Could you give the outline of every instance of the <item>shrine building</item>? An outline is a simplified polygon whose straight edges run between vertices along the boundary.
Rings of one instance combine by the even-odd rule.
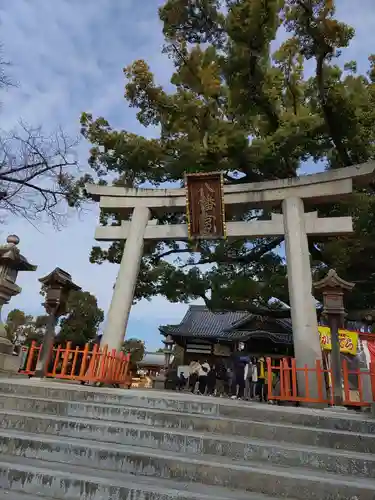
[[[184,349],[184,365],[188,364],[193,360],[206,360],[213,361],[218,358],[228,358],[238,347],[240,342],[244,343],[244,353],[254,356],[270,356],[274,358],[293,355],[293,340],[291,320],[271,317],[265,314],[257,315],[246,312],[212,312],[207,307],[200,305],[191,305],[180,324],[176,325],[164,325],[159,327],[161,334],[166,338],[168,337]]]

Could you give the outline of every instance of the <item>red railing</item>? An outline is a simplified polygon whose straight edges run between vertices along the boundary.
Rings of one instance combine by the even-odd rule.
[[[268,398],[270,400],[293,402],[327,404],[333,404],[333,393],[332,388],[333,374],[331,368],[323,368],[320,360],[317,360],[314,369],[305,365],[302,367],[297,367],[295,358],[287,359],[285,358],[273,364],[271,358],[267,358]],[[369,370],[349,370],[347,361],[343,360],[342,368],[343,390],[343,406],[370,406],[375,400],[375,365],[371,364]],[[310,386],[312,382],[317,389],[317,394],[313,395]],[[303,391],[298,392],[298,381],[301,384],[302,379]],[[355,388],[350,388],[350,379],[352,380],[352,384]],[[365,385],[371,390],[364,391]]]
[[[121,352],[117,353],[115,349],[109,352],[106,346],[102,349],[96,344],[91,351],[88,343],[83,349],[78,347],[72,349],[69,341],[64,348],[60,345],[54,348],[48,364],[48,377],[58,379],[74,380],[82,382],[113,384],[128,384],[128,371],[130,356]],[[37,346],[34,341],[29,349],[24,367],[18,372],[30,376],[35,374],[36,366],[40,356],[41,346]]]

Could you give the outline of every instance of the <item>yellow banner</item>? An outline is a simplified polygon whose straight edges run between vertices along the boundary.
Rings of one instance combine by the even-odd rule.
[[[339,330],[340,352],[355,355],[357,354],[358,340],[358,333],[356,332],[340,329]],[[325,326],[319,326],[318,328],[320,337],[320,341],[322,349],[328,350],[332,350],[330,328]]]

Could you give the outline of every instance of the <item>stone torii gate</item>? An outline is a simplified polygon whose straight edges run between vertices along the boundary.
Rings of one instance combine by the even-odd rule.
[[[295,356],[299,366],[314,366],[317,359],[321,359],[321,350],[318,332],[315,303],[312,294],[312,280],[307,235],[328,236],[350,234],[353,230],[351,217],[319,218],[317,212],[305,212],[304,203],[314,205],[343,199],[352,193],[353,183],[366,186],[374,177],[375,161],[359,165],[300,177],[263,182],[223,186],[224,207],[229,212],[235,210],[242,212],[251,208],[271,207],[276,209],[282,206],[282,214],[272,214],[271,220],[246,222],[226,222],[226,238],[274,236],[285,235],[288,282],[293,332]],[[120,226],[98,226],[94,237],[98,241],[126,240],[119,271],[114,290],[102,342],[112,348],[119,349],[123,340],[133,299],[133,295],[143,251],[144,240],[188,240],[188,228],[187,224],[167,225],[158,225],[156,220],[152,220],[151,214],[186,212],[186,189],[135,189],[94,185],[88,184],[85,189],[92,199],[99,202],[101,210],[117,213],[125,218],[131,214],[131,221],[122,221]]]

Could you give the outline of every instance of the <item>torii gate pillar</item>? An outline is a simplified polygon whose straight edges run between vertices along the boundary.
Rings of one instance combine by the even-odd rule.
[[[131,308],[133,302],[134,292],[143,252],[145,230],[150,218],[150,211],[148,207],[141,206],[134,209],[130,225],[129,237],[127,238],[118,273],[109,310],[107,315],[104,333],[101,341],[102,345],[106,345],[111,349],[119,350],[123,342]]]
[[[292,197],[284,200],[282,204],[285,235],[285,242],[286,258],[288,266],[288,284],[293,332],[294,353],[299,366],[303,367],[306,363],[311,368],[315,367],[315,361],[322,359],[318,329],[315,300],[312,294],[312,279],[307,234],[305,224],[305,216],[303,199]],[[301,379],[300,392],[304,390],[305,382]],[[315,377],[311,377],[310,385],[316,382]],[[313,386],[311,392],[315,392]]]

